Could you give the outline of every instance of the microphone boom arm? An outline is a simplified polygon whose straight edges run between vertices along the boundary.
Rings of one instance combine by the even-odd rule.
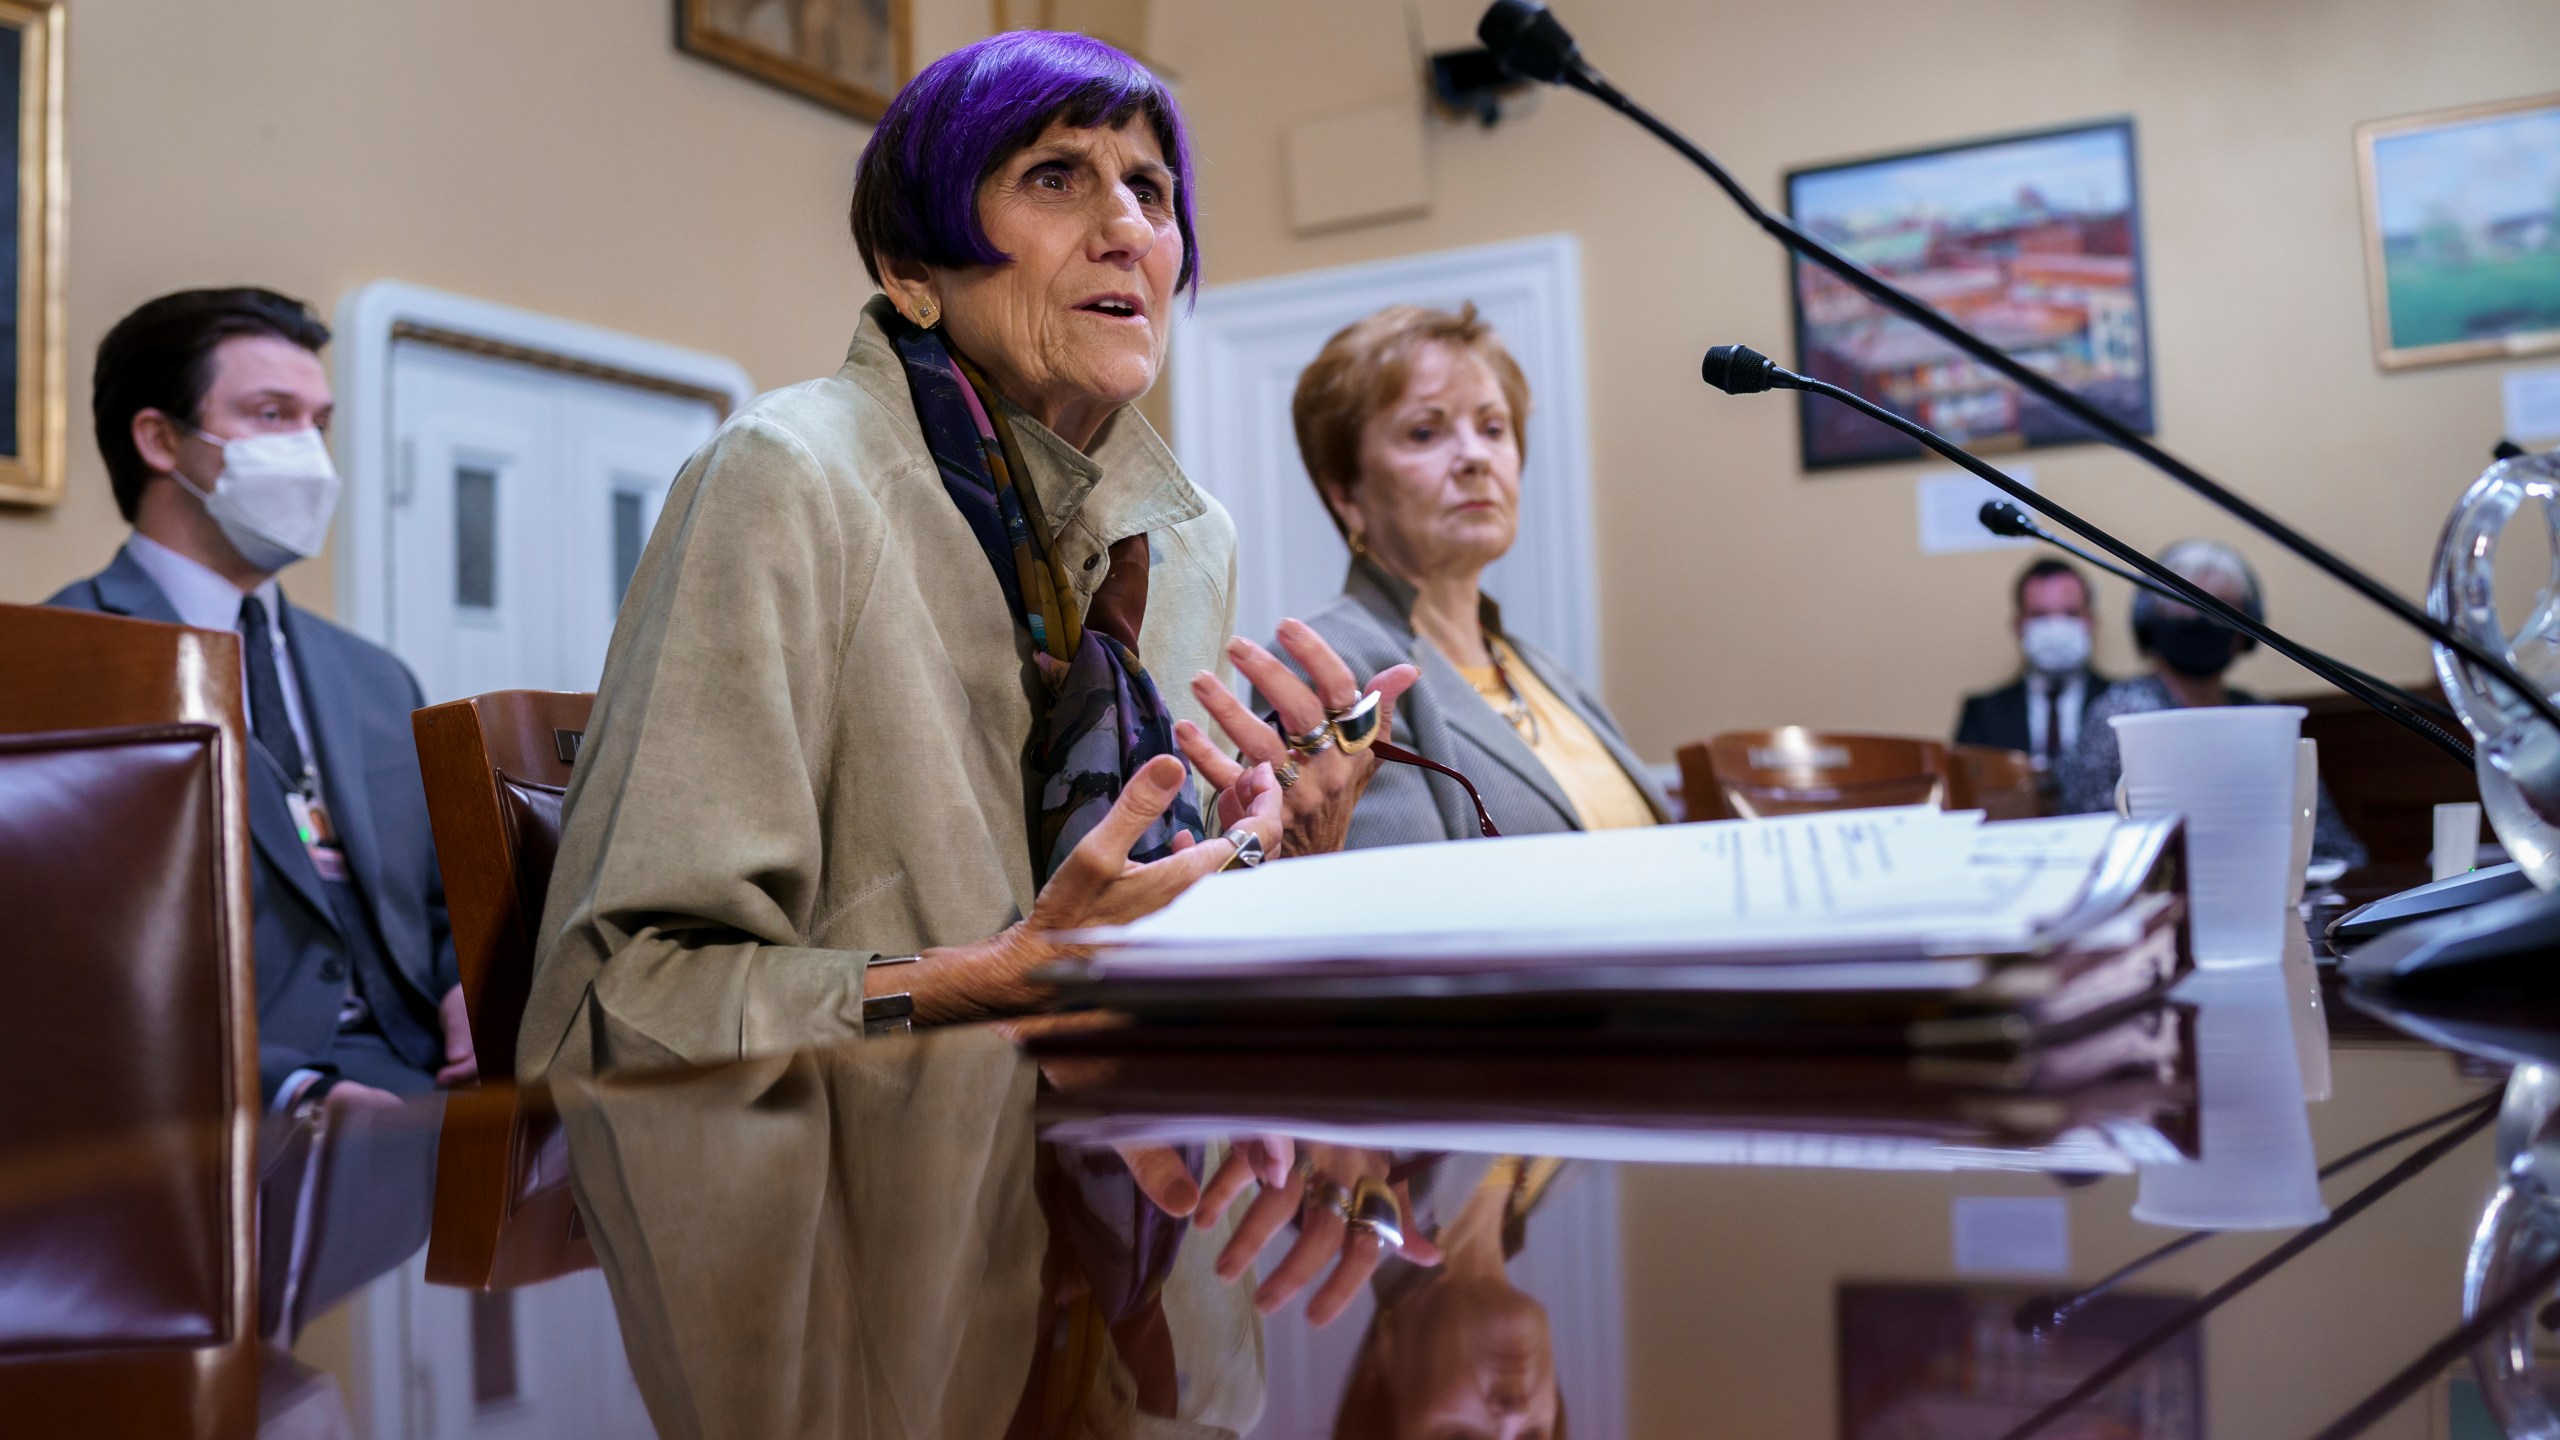
[[[2184,604],[2184,599],[2150,578],[2093,553],[2036,525],[2031,519],[2005,501],[1985,501],[1985,525],[1991,529],[1988,513],[1994,506],[2010,510],[2009,524],[2019,527],[2014,531],[1998,530],[2042,541],[2071,555],[2101,571],[2138,587]],[[2353,677],[2378,692],[2419,713],[2439,725],[2449,727],[2460,723],[2452,712],[2345,662],[2323,655],[2339,672]]]
[[[2076,515],[1927,428],[1834,384],[1772,368],[1772,373],[1786,377],[1774,383],[1831,398],[1907,434],[2001,490],[2014,501],[2088,538],[2167,590],[2184,603],[2253,638],[2401,724],[2467,767],[2474,763],[2473,749],[2436,724],[2348,673],[2332,661],[2292,641],[2127,544],[2080,520]]]
[[[1509,55],[1516,37],[1479,32],[1504,63],[1530,79],[1548,78],[1582,91],[1628,118],[1695,165],[1759,227],[1792,250],[1820,264],[1887,309],[1926,330],[2228,512],[2437,643],[2459,653],[2511,689],[2544,719],[2560,730],[2560,705],[2519,673],[2507,659],[2461,633],[2284,522],[2155,445],[2106,412],[1976,336],[1939,311],[1764,208],[1717,160],[1612,84],[1581,56],[1543,7],[1499,0],[1487,16],[1488,28],[1498,13],[1534,11],[1556,35],[1529,34],[1532,43],[1563,48],[1538,55],[1526,69]]]

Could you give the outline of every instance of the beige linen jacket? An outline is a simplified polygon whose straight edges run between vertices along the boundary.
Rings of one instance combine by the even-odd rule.
[[[985,938],[1032,907],[1032,782],[1024,764],[1035,683],[1028,645],[978,544],[943,489],[874,298],[836,375],[764,395],[728,421],[676,478],[622,608],[573,780],[518,1052],[523,1078],[731,1060],[856,1037],[868,959]],[[1105,575],[1110,544],[1141,532],[1152,537],[1149,597],[1139,653],[1176,713],[1203,722],[1186,684],[1198,670],[1219,671],[1233,620],[1235,533],[1224,510],[1190,484],[1144,418],[1124,407],[1083,454],[1019,411],[1009,417],[1081,604]]]

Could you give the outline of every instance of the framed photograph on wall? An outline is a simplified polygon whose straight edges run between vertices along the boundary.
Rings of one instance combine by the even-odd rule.
[[[2385,369],[2560,351],[2560,94],[2367,122],[2356,133],[2370,307],[2377,361]]]
[[[1786,177],[1787,207],[1794,222],[2143,434],[2154,426],[2133,123],[2117,119],[1789,171]],[[1797,369],[1848,389],[1979,450],[2072,443],[2093,439],[2084,428],[1911,323],[1889,313],[1830,273],[1799,258],[1792,263]],[[1798,414],[1803,462],[1808,470],[1917,458],[1918,443],[1833,401],[1802,395]]]
[[[675,0],[678,47],[862,120],[877,121],[911,72],[912,30],[908,0]]]
[[[2188,1306],[2186,1298],[2144,1293],[2108,1293],[2085,1304],[2060,1329],[2041,1336],[2022,1332],[2015,1322],[2021,1304],[2053,1301],[2053,1291],[2006,1285],[1850,1284],[1836,1291],[1842,1440],[1894,1440],[1915,1435],[1941,1440],[1997,1440]],[[2051,1428],[2054,1435],[2105,1436],[2131,1440],[2204,1440],[2204,1359],[2200,1329],[2192,1325]]]
[[[0,111],[11,131],[0,153],[16,222],[0,251],[0,305],[7,307],[0,317],[0,361],[10,368],[0,387],[11,402],[0,409],[0,503],[44,507],[58,502],[63,490],[66,422],[64,160],[63,141],[64,11],[60,0],[0,0],[0,84],[7,87]]]

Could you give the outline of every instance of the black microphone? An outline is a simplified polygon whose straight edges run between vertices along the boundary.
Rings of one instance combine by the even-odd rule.
[[[1789,371],[1748,347],[1722,346],[1710,350],[1701,375],[1713,387],[1731,394],[1759,393],[1771,389],[1801,390],[1831,398],[1908,435],[1997,487],[2014,501],[2073,530],[2143,574],[2174,599],[2260,641],[2469,766],[2474,763],[2472,747],[2368,679],[2303,646],[2168,569],[2138,549],[2087,522],[1930,429],[1836,385]]]
[[[2069,554],[2103,572],[2163,598],[2184,603],[2182,597],[2142,575],[2092,553],[2044,529],[2011,502],[1995,499],[1984,501],[1977,514],[1981,524],[1988,532],[2005,537],[2035,539]],[[2324,653],[2322,658],[2380,693],[2446,727],[2459,724],[2458,718],[2448,709]]]
[[[1549,83],[1562,83],[1583,67],[1577,45],[1546,8],[1529,0],[1496,0],[1481,18],[1477,32],[1481,42],[1504,68],[1524,78]]]
[[[1720,344],[1707,350],[1701,368],[1702,377],[1710,386],[1728,394],[1761,393],[1773,388],[1799,388],[1785,383],[1794,377],[1764,355],[1745,346]]]
[[[1887,309],[1943,340],[2108,442],[2137,456],[2449,650],[2459,653],[2510,688],[2555,728],[2560,728],[2560,705],[2507,661],[2272,515],[2141,436],[2123,421],[1979,337],[1948,316],[1764,208],[1716,159],[1615,87],[1583,58],[1571,37],[1543,6],[1528,0],[1496,0],[1478,28],[1485,45],[1519,74],[1578,89],[1616,110],[1690,161],[1761,229]],[[2082,525],[2070,525],[2081,534],[2095,536]]]

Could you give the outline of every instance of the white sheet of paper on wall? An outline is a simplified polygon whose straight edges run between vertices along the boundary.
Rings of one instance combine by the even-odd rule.
[[[1924,472],[1915,482],[1919,550],[1924,554],[1946,554],[2019,547],[2038,543],[2025,538],[1995,536],[1981,526],[1978,513],[1984,501],[2009,497],[1979,477],[1962,470]],[[2037,488],[2033,472],[2025,467],[2003,467],[2005,472],[2031,490]]]
[[[2070,1272],[2068,1211],[2061,1197],[2015,1197],[1959,1196],[1952,1199],[1953,1265],[1960,1274],[2061,1275]]]
[[[2521,443],[2560,440],[2560,367],[2541,367],[2507,371],[2502,377],[2503,437]]]

